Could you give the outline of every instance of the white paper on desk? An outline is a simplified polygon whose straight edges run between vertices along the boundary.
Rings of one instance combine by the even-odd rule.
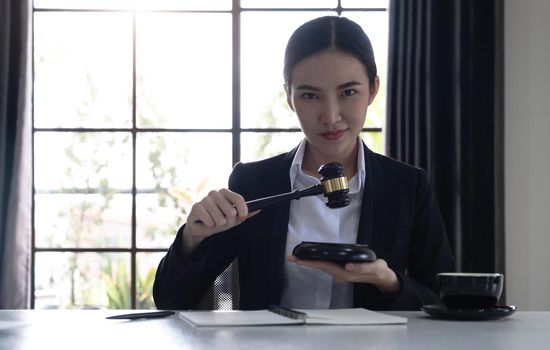
[[[371,325],[394,324],[403,324],[407,323],[407,318],[395,316],[360,308],[349,308],[347,309],[315,310],[298,310],[307,314],[306,320],[305,324],[328,325]]]
[[[20,327],[28,325],[26,324],[28,323],[17,321],[0,321],[0,330],[4,330],[17,328]]]
[[[197,326],[255,326],[278,325],[298,325],[302,324],[315,325],[370,325],[393,324],[403,324],[408,322],[406,318],[394,316],[359,308],[351,309],[313,310],[298,310],[307,313],[306,320],[295,319],[289,318],[266,310],[244,311],[183,311],[179,312],[179,316]]]
[[[276,325],[303,324],[303,320],[297,320],[285,317],[266,310],[255,310],[253,311],[183,311],[179,312],[180,317],[184,318],[197,326],[253,326]]]

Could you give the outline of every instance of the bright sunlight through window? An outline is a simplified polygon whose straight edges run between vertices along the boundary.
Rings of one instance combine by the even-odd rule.
[[[34,159],[33,274],[33,308],[153,308],[152,285],[157,264],[172,241],[177,230],[184,222],[191,205],[213,188],[226,187],[228,175],[236,162],[257,160],[287,151],[296,146],[302,138],[297,120],[287,105],[283,89],[282,62],[286,41],[296,27],[307,20],[329,14],[340,14],[359,22],[372,40],[382,84],[380,92],[369,111],[362,136],[372,150],[383,153],[384,137],[388,27],[387,0],[155,0],[34,0],[34,106],[33,125]]]

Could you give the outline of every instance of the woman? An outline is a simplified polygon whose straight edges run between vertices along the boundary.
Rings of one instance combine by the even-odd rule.
[[[154,296],[157,307],[165,309],[186,309],[194,307],[215,278],[237,257],[239,264],[240,308],[245,309],[264,309],[271,304],[300,308],[328,308],[361,307],[379,310],[414,310],[425,304],[438,303],[436,276],[438,272],[455,270],[441,217],[423,170],[400,163],[370,151],[359,138],[368,107],[377,95],[379,84],[371,42],[358,24],[341,17],[328,16],[315,19],[300,26],[290,38],[285,53],[284,79],[288,103],[299,119],[305,138],[297,148],[285,154],[257,162],[236,165],[229,179],[229,188],[211,192],[199,202],[194,204],[185,225],[178,231],[174,242],[159,265],[154,286]],[[304,188],[319,182],[317,169],[328,162],[340,162],[350,182],[351,205],[338,209],[327,209],[321,197],[311,197],[249,213],[245,201]],[[347,263],[343,266],[326,261],[303,261],[291,255],[293,247],[302,241],[320,241],[369,244],[379,258],[372,263]]]

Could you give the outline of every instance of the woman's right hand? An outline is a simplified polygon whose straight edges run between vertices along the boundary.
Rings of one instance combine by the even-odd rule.
[[[188,255],[196,248],[201,241],[207,237],[216,233],[224,231],[240,224],[250,217],[256,215],[259,211],[249,213],[248,208],[244,199],[240,194],[233,192],[228,189],[210,191],[207,196],[192,206],[191,211],[188,216],[186,225],[183,232],[183,236],[184,252]]]

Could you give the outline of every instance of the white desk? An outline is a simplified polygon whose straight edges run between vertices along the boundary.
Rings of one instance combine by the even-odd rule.
[[[295,349],[335,350],[354,349],[417,349],[421,350],[442,349],[446,350],[461,349],[550,349],[550,312],[517,312],[506,319],[495,321],[448,321],[432,319],[422,312],[392,312],[391,314],[408,317],[408,325],[366,326],[286,326],[207,328],[196,328],[176,316],[160,319],[150,319],[129,321],[105,320],[106,316],[126,312],[118,310],[84,311],[1,310],[0,315],[0,349],[92,349],[96,350],[117,349],[152,349],[157,350],[180,349],[238,349],[242,350]]]

